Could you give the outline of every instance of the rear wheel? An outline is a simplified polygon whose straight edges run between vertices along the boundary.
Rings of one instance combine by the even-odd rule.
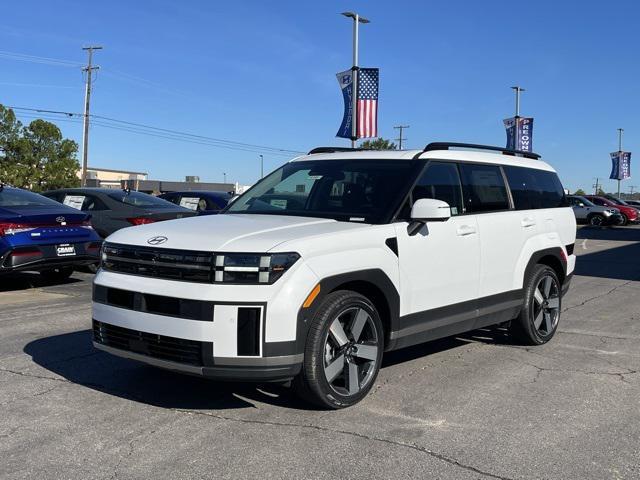
[[[557,275],[553,269],[545,265],[538,264],[534,268],[525,285],[525,303],[518,317],[511,322],[510,330],[514,337],[522,343],[529,345],[539,345],[548,342],[555,334],[559,321],[561,309],[561,285]]]
[[[603,216],[599,214],[594,214],[589,217],[589,224],[592,226],[601,226],[604,224],[605,220],[604,216]]]
[[[58,267],[53,269],[45,270],[40,272],[41,276],[48,282],[61,282],[69,278],[74,271],[73,267]]]
[[[333,292],[326,297],[316,313],[309,328],[306,344],[303,370],[295,380],[294,385],[298,393],[305,399],[322,407],[335,409],[342,408],[355,404],[367,395],[374,383],[380,367],[384,344],[384,334],[378,312],[372,303],[365,297],[355,292],[345,290]]]

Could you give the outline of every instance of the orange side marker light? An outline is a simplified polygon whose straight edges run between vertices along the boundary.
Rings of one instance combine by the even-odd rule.
[[[309,308],[312,304],[320,292],[320,284],[317,284],[310,293],[303,304],[303,308]]]

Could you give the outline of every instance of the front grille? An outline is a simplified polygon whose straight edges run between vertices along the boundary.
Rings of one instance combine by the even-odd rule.
[[[158,359],[197,366],[203,366],[203,350],[212,350],[212,344],[208,343],[155,334],[124,328],[93,320],[93,336],[95,342],[118,349],[137,353]]]
[[[104,244],[103,251],[102,268],[108,271],[158,278],[204,283],[211,283],[213,279],[213,262],[214,254],[209,252],[163,249],[158,248],[112,244]]]

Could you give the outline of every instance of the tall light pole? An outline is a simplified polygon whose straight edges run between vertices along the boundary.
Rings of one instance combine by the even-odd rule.
[[[262,179],[264,176],[263,165],[264,167],[264,159],[262,154],[259,155],[260,159],[260,178]]]
[[[227,181],[226,176],[227,176],[226,172],[223,172],[223,180],[224,178],[223,183],[227,184],[226,183]]]
[[[353,12],[343,12],[342,15],[353,19],[353,54],[352,77],[352,120],[351,124],[352,130],[351,147],[355,148],[357,137],[357,108],[358,86],[358,60],[359,38],[359,24],[361,23],[365,24],[370,22],[369,20]]]
[[[89,46],[81,48],[88,52],[88,65],[82,69],[86,73],[85,104],[84,108],[83,129],[82,160],[81,183],[81,187],[86,187],[88,160],[89,119],[90,103],[92,76],[92,71],[100,68],[92,65],[92,61],[93,51],[102,49],[102,46]]]
[[[511,87],[515,92],[516,101],[515,106],[515,115],[516,119],[519,118],[520,114],[520,94],[525,91],[525,89],[520,87],[521,86],[513,86]]]
[[[618,161],[621,162],[622,160],[622,138],[624,130],[623,128],[618,128],[618,138],[619,142],[618,157]],[[619,178],[617,181],[618,187],[617,198],[620,198],[620,193],[621,181]]]

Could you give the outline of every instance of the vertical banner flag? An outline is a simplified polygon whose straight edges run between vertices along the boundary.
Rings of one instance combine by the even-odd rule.
[[[617,180],[624,180],[630,178],[630,164],[631,152],[617,152],[611,152],[612,168],[611,173],[609,178]]]
[[[363,68],[358,70],[358,76],[357,81],[358,85],[357,110],[357,138],[365,138],[376,137],[378,133],[377,128],[378,99],[379,87],[379,68]]]
[[[353,106],[353,73],[350,69],[336,74],[336,76],[343,94],[344,106],[344,110],[343,119],[339,129],[336,135],[337,137],[348,138],[352,138],[352,126],[353,114],[352,110]]]
[[[528,152],[532,152],[533,120],[535,119],[528,117],[512,117],[503,121],[506,130],[507,138],[507,143],[506,148]]]

